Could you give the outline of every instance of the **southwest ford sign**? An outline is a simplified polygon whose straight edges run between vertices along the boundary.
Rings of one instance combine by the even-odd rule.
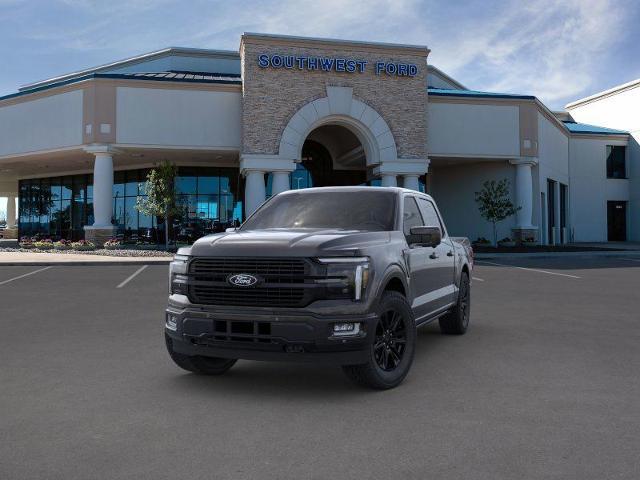
[[[274,54],[270,55],[261,53],[258,57],[258,65],[262,68],[266,68],[315,71],[337,72],[341,72],[353,74],[360,74],[365,72],[367,68],[372,68],[376,75],[384,74],[389,76],[412,77],[417,74],[417,65],[410,64],[378,61],[374,63],[372,67],[369,67],[367,61],[332,57],[314,57]]]

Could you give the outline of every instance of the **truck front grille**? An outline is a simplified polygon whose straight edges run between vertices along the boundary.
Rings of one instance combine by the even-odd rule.
[[[189,264],[189,297],[191,302],[199,304],[239,306],[290,307],[301,307],[309,303],[313,282],[306,282],[312,263],[304,259],[260,258],[195,258]],[[241,287],[230,285],[227,281],[228,276],[237,274],[250,274],[259,278],[261,282],[254,287]]]

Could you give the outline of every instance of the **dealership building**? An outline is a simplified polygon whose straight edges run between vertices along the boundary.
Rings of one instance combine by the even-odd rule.
[[[309,38],[246,33],[241,37],[239,52],[182,48],[169,48],[23,86],[17,93],[0,97],[0,197],[8,197],[8,235],[101,240],[114,236],[153,241],[164,226],[135,209],[137,197],[144,194],[144,182],[149,169],[166,159],[178,166],[176,185],[183,214],[170,228],[172,235],[185,230],[203,234],[220,230],[243,219],[270,196],[288,189],[340,185],[401,186],[430,193],[437,201],[451,235],[491,238],[491,225],[480,217],[474,196],[485,181],[508,179],[517,214],[499,223],[499,237],[532,238],[543,244],[640,240],[640,80],[570,103],[563,112],[552,112],[534,96],[470,90],[428,62],[429,48],[418,46]]]

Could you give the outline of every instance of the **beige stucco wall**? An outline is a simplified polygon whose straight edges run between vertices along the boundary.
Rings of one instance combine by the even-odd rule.
[[[426,115],[427,103],[426,82],[427,64],[426,60],[427,50],[422,54],[417,50],[387,47],[379,50],[367,45],[314,44],[295,40],[274,42],[269,39],[244,36],[241,46],[241,54],[243,74],[242,151],[246,154],[277,154],[282,133],[292,115],[306,104],[316,99],[327,96],[327,86],[353,87],[353,97],[365,103],[378,112],[388,124],[395,140],[399,158],[426,159]],[[278,68],[261,68],[258,64],[258,54],[335,57],[368,61],[365,73],[348,73]],[[377,61],[417,64],[419,70],[415,77],[401,77],[375,74],[375,65]]]
[[[428,142],[431,156],[490,156],[515,158],[520,156],[519,133],[519,109],[517,105],[503,105],[444,102],[438,99],[430,102],[428,116],[429,121]]]
[[[240,150],[240,130],[241,96],[239,91],[220,91],[188,89],[153,88],[118,87],[116,96],[117,114],[117,144],[179,146],[218,149]]]
[[[82,144],[83,98],[83,90],[76,90],[34,99],[22,100],[0,106],[0,156],[73,146]]]

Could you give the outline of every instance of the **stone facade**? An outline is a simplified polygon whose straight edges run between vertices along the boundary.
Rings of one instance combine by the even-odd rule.
[[[282,134],[290,118],[302,107],[313,100],[327,96],[327,86],[352,87],[354,98],[363,102],[378,112],[388,124],[396,143],[398,158],[415,159],[426,159],[427,58],[428,50],[420,47],[410,48],[371,44],[315,40],[281,39],[275,40],[266,36],[244,35],[240,48],[243,75],[242,152],[246,154],[277,155]],[[352,73],[291,68],[261,68],[257,62],[260,54],[342,58],[368,61],[364,73]],[[375,74],[375,63],[379,61],[418,65],[416,76],[392,76],[385,73]]]

